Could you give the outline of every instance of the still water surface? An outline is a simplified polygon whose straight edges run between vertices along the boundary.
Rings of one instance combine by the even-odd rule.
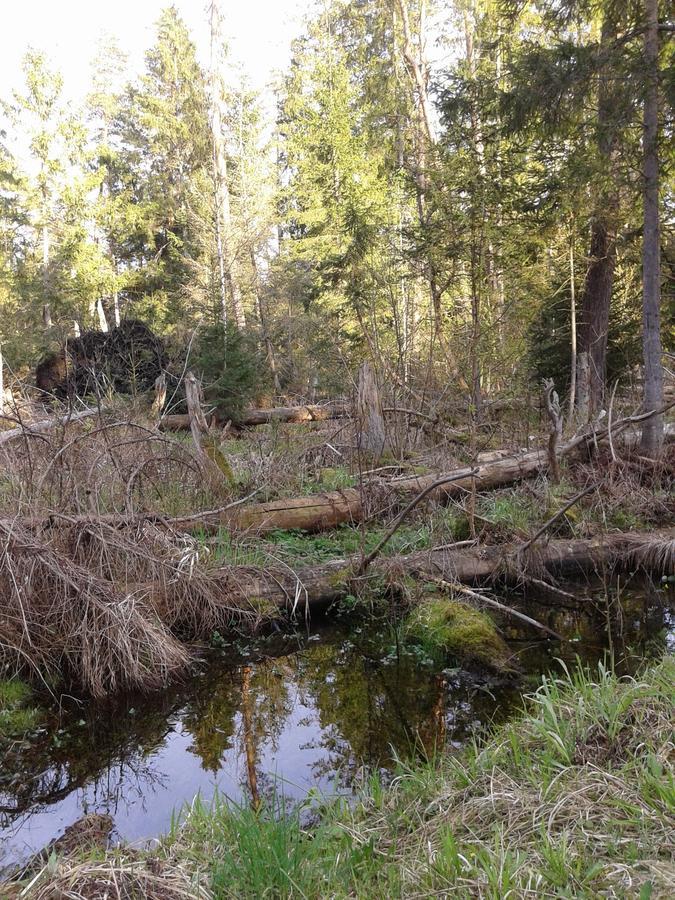
[[[537,685],[541,673],[559,667],[558,656],[575,666],[577,659],[593,663],[607,653],[608,641],[602,617],[549,612],[547,622],[573,640],[564,646],[533,640],[531,633],[509,631],[510,645],[524,674],[518,681],[485,676],[455,668],[451,660],[433,660],[417,647],[403,644],[396,626],[383,620],[340,625],[317,622],[304,634],[273,638],[249,648],[225,646],[187,682],[149,698],[129,697],[112,705],[81,704],[66,696],[50,711],[44,731],[24,744],[15,744],[0,760],[0,872],[26,859],[86,812],[107,812],[114,816],[117,840],[146,841],[168,830],[174,813],[200,793],[206,801],[217,791],[239,802],[277,790],[292,798],[304,797],[312,787],[327,793],[348,793],[368,771],[390,772],[396,758],[461,744],[487,724],[505,718],[521,705],[522,694]],[[624,656],[628,648],[634,666],[643,654],[662,652],[674,629],[661,592],[641,587],[611,641],[615,654]]]

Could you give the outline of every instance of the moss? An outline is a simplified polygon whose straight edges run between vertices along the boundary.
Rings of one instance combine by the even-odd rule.
[[[442,653],[470,662],[476,662],[504,672],[510,668],[510,651],[499,634],[495,625],[487,614],[445,596],[435,595],[423,600],[410,614],[405,627],[406,637],[422,644],[431,652]]]
[[[0,679],[0,740],[18,736],[35,729],[40,721],[41,715],[39,709],[26,706],[32,695],[31,688],[17,677],[9,679]]]
[[[279,617],[279,606],[268,598],[259,596],[249,596],[247,600],[252,609],[256,611],[260,617],[266,620],[271,620]]]
[[[328,582],[333,587],[337,589],[344,587],[348,582],[352,574],[351,570],[347,567],[343,567],[326,577]]]

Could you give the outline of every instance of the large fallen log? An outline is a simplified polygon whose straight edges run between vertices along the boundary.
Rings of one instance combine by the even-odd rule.
[[[171,527],[178,531],[215,530],[223,526],[242,531],[251,531],[261,534],[278,529],[286,530],[297,529],[311,532],[326,530],[348,522],[360,522],[364,513],[361,493],[355,489],[345,489],[297,498],[282,499],[266,503],[250,504],[214,512],[198,517],[193,516],[168,520]]]
[[[237,420],[236,424],[246,426],[254,426],[268,424],[274,421],[292,423],[303,423],[340,418],[349,415],[349,407],[347,403],[335,402],[324,406],[314,405],[260,409],[252,408],[245,410]],[[171,431],[189,430],[190,426],[189,415],[176,414],[164,416],[160,424],[161,429]],[[215,414],[212,418],[213,425],[226,424]]]
[[[449,473],[458,476],[455,480],[437,487],[428,495],[434,499],[445,499],[462,495],[475,486],[477,491],[487,490],[513,483],[520,480],[534,476],[546,468],[548,464],[548,456],[545,450],[533,452],[496,459],[476,467],[465,467]],[[388,483],[395,492],[408,495],[420,493],[443,476],[437,473],[419,476],[407,476],[394,479]]]
[[[469,584],[492,582],[517,583],[530,571],[579,576],[617,566],[670,575],[675,572],[675,528],[660,532],[609,534],[590,539],[552,540],[543,546],[535,545],[522,554],[520,544],[456,549],[446,547],[373,562],[364,577],[355,576],[361,560],[359,556],[301,569],[294,573],[289,570],[253,573],[250,568],[237,567],[214,571],[210,577],[221,580],[224,597],[235,586],[246,596],[273,602],[281,608],[305,611],[323,607],[354,592],[358,587],[383,581],[395,591],[404,576],[421,582],[441,579]]]

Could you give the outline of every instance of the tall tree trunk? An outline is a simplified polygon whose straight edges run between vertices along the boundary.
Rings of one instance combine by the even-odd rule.
[[[609,316],[616,258],[616,223],[619,201],[618,190],[611,184],[604,190],[600,191],[591,226],[589,263],[582,292],[578,338],[577,373],[577,408],[582,421],[593,418],[603,406],[606,380],[606,362]],[[598,96],[598,150],[604,176],[612,177],[618,139],[616,127],[613,123],[614,92],[605,74],[601,74]],[[616,37],[616,25],[608,16],[602,24],[601,47],[606,48]]]
[[[658,56],[658,0],[645,0],[646,26],[644,42],[644,57],[646,73],[646,85],[644,107],[643,149],[644,159],[644,223],[642,256],[643,270],[643,320],[644,402],[645,410],[657,408],[663,405],[663,374],[661,358],[660,319],[660,254],[659,229],[658,99],[659,79]],[[646,421],[642,430],[641,448],[644,455],[658,455],[663,436],[663,416],[654,416]]]
[[[429,94],[429,71],[425,53],[423,29],[424,17],[424,2],[420,14],[419,33],[417,37],[417,47],[414,40],[407,0],[396,0],[396,8],[400,16],[403,40],[402,45],[402,54],[412,84],[415,109],[415,165],[414,178],[416,189],[416,202],[419,223],[422,229],[428,226],[427,203],[428,181],[428,148],[435,142],[435,131],[431,114],[431,106]],[[430,298],[432,319],[435,333],[439,338],[442,334],[441,309],[442,292],[439,287],[438,276],[432,254],[428,252],[425,266]]]
[[[245,319],[241,291],[237,280],[234,254],[231,244],[231,219],[230,198],[227,173],[227,158],[223,129],[221,61],[223,46],[221,27],[222,18],[219,0],[212,0],[210,9],[211,45],[211,110],[212,154],[215,205],[214,216],[218,262],[221,314],[223,325],[228,325],[228,304],[232,311],[232,320],[238,329],[245,328]]]
[[[576,311],[575,271],[574,252],[574,226],[572,221],[570,237],[569,257],[570,275],[570,319],[571,341],[570,382],[569,407],[569,412],[568,417],[571,422],[574,413],[576,398],[577,356],[577,334]]]

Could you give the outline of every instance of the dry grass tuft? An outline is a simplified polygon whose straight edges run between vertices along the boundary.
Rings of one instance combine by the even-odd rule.
[[[219,569],[216,579],[211,575],[207,552],[194,540],[146,523],[124,530],[100,522],[68,524],[67,516],[38,536],[14,521],[0,519],[0,660],[18,669],[28,667],[43,677],[65,674],[94,696],[128,688],[155,689],[186,668],[192,655],[179,639],[209,638],[214,630],[237,626],[251,632],[263,622],[265,613],[246,598],[233,578],[227,579],[227,569]]]
[[[142,900],[211,900],[213,894],[193,874],[175,862],[136,855],[111,855],[103,861],[78,861],[65,857],[48,864],[20,896],[36,900]]]
[[[646,541],[641,541],[639,545],[632,548],[630,538],[626,536],[626,553],[625,562],[631,565],[638,566],[648,572],[662,573],[668,575],[675,573],[675,539],[670,538],[655,534]]]
[[[191,655],[172,635],[141,595],[123,591],[50,544],[39,541],[29,532],[14,523],[0,520],[0,659],[16,668],[27,666],[43,676],[57,676],[65,671],[96,697],[118,689],[159,687],[187,665]]]

